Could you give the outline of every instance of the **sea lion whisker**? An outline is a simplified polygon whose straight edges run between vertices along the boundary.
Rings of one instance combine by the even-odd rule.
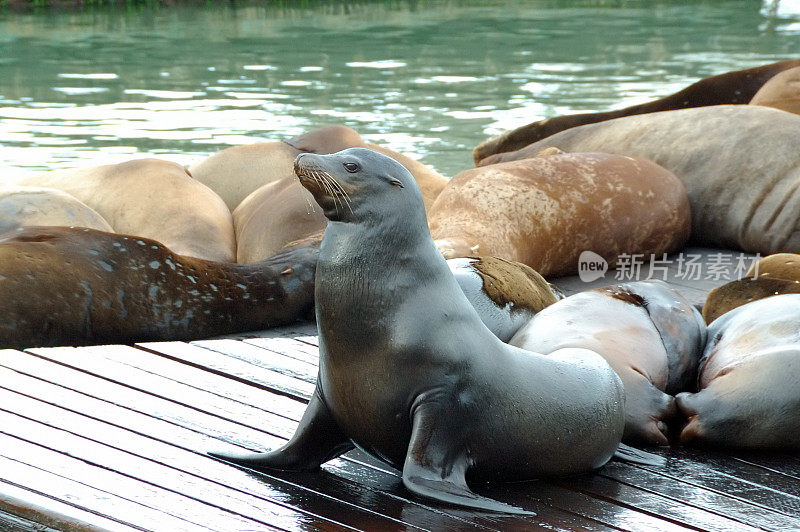
[[[326,177],[331,181],[332,186],[336,185],[334,186],[340,191],[341,195],[348,207],[352,215],[353,211],[351,205],[351,199],[349,195],[345,190],[343,186],[330,174],[326,172],[323,172]]]
[[[338,197],[328,181],[321,173],[316,170],[311,170],[312,173],[316,180],[326,191],[332,198],[334,203],[334,207],[338,210],[339,208],[337,204]],[[338,202],[341,206],[341,200]]]

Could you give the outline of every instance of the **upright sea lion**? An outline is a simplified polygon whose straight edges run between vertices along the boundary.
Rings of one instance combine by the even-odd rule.
[[[0,243],[0,347],[21,349],[33,346],[48,346],[125,343],[153,340],[185,340],[264,328],[294,321],[311,309],[318,242],[301,242],[270,259],[253,265],[227,264],[178,255],[155,241],[140,237],[114,234],[87,229],[56,227],[28,227],[3,235]]]
[[[184,168],[176,163],[155,159],[139,159],[116,164],[69,170],[50,171],[23,179],[19,184],[55,188],[66,192],[95,210],[113,227],[115,232],[155,239],[176,253],[215,261],[232,261],[235,257],[235,240],[231,215],[224,203],[212,190],[191,178]]]
[[[601,356],[584,349],[565,349],[545,357],[502,343],[483,324],[464,295],[429,235],[421,193],[410,173],[396,161],[369,150],[357,148],[326,156],[303,154],[296,161],[296,173],[329,219],[320,251],[315,290],[320,356],[318,384],[295,434],[285,446],[271,452],[240,455],[213,454],[234,463],[261,470],[311,470],[357,446],[401,470],[404,485],[415,494],[446,503],[493,511],[516,512],[520,509],[474,494],[467,485],[467,479],[513,480],[585,472],[602,466],[614,453],[623,432],[623,390],[619,378]]]
[[[796,114],[800,114],[800,65],[777,74],[764,84],[749,102],[752,105],[759,105],[772,107]]]
[[[643,281],[595,289],[570,296],[540,311],[516,333],[509,343],[527,350],[545,354],[566,348],[583,348],[592,350],[605,358],[621,378],[625,391],[625,430],[622,441],[669,445],[667,421],[675,414],[674,394],[686,389],[696,375],[697,363],[706,339],[705,325],[699,313],[676,291],[661,281]]]
[[[523,264],[494,257],[485,257],[480,259],[462,258],[448,259],[447,263],[457,282],[471,304],[475,309],[484,325],[503,342],[507,342],[519,328],[529,321],[535,314],[563,297],[560,293],[533,269]]]
[[[800,116],[766,107],[745,105],[727,105],[670,111],[626,117],[569,129],[515,152],[488,157],[482,164],[505,162],[534,156],[547,147],[555,146],[568,152],[600,151],[650,159],[675,174],[686,186],[692,213],[692,240],[699,245],[739,249],[763,254],[800,251],[800,153],[794,139],[800,137]]]
[[[431,233],[446,258],[469,256],[495,256],[527,264],[545,277],[576,273],[581,252],[588,250],[596,252],[613,266],[620,254],[661,254],[679,249],[689,236],[690,220],[689,205],[683,185],[674,175],[648,160],[600,153],[578,153],[574,154],[557,154],[464,171],[455,176],[437,199],[429,214]]]
[[[728,104],[747,104],[764,84],[774,76],[786,70],[800,65],[800,59],[793,59],[742,70],[734,71],[702,79],[674,94],[649,102],[607,112],[575,114],[543,119],[504,133],[483,142],[474,149],[473,154],[476,164],[491,155],[518,150],[529,144],[533,143],[570,128],[626,116],[695,107]]]
[[[682,442],[721,447],[760,450],[785,450],[800,451],[800,344],[798,336],[800,329],[800,294],[786,294],[755,301],[734,309],[714,321],[708,328],[708,340],[701,363],[698,393],[681,393],[676,398],[678,407],[689,419],[680,436]]]
[[[446,183],[446,178],[421,163],[395,151],[365,142],[355,130],[341,124],[316,129],[281,142],[265,142],[227,148],[191,166],[190,170],[195,178],[206,184],[222,197],[232,212],[246,197],[264,185],[286,178],[296,179],[292,171],[294,158],[301,153],[329,154],[351,147],[366,147],[380,152],[399,161],[412,173],[423,192],[426,206],[430,206]]]
[[[112,227],[94,210],[65,192],[51,188],[20,186],[13,186],[0,188],[0,234],[25,226],[77,226],[112,232]]]

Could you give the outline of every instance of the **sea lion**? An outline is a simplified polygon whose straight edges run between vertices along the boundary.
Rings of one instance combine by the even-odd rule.
[[[507,342],[521,326],[528,322],[535,314],[563,297],[561,293],[533,269],[523,264],[494,257],[485,257],[480,259],[462,258],[448,259],[447,263],[460,287],[486,327],[502,341]]]
[[[237,243],[237,251],[236,262],[247,263],[257,262],[271,256],[288,243],[324,231],[326,218],[306,189],[302,187],[293,173],[261,187],[246,197],[233,212],[233,219]]]
[[[800,66],[800,59],[792,59],[742,70],[734,71],[702,79],[674,94],[649,102],[607,112],[575,114],[548,118],[503,133],[481,143],[472,151],[476,164],[490,155],[518,150],[528,145],[570,128],[632,115],[704,106],[728,104],[747,104],[769,80],[783,71]]]
[[[621,378],[625,391],[625,428],[623,442],[669,445],[667,422],[676,412],[672,395],[686,389],[695,377],[698,360],[706,339],[705,324],[697,310],[676,291],[661,281],[643,281],[594,289],[570,296],[544,309],[538,313],[513,336],[509,343],[527,350],[545,354],[565,348],[583,348],[592,350],[605,358]]]
[[[676,398],[677,407],[689,419],[680,436],[682,443],[755,450],[800,450],[800,344],[797,339],[800,328],[800,294],[786,294],[771,297],[743,305],[719,317],[708,328],[708,340],[700,366],[699,393],[680,393]]]
[[[485,327],[469,303],[429,235],[421,193],[410,173],[396,161],[370,150],[357,148],[330,155],[303,154],[296,161],[296,173],[330,220],[321,245],[316,277],[315,303],[320,349],[319,373],[314,394],[293,438],[277,451],[238,455],[211,453],[218,458],[258,470],[311,470],[357,446],[402,471],[403,484],[414,494],[446,503],[493,511],[518,512],[523,510],[472,493],[466,479],[510,480],[586,472],[602,466],[615,452],[623,431],[623,390],[619,378],[601,356],[584,349],[565,349],[545,357],[503,343]]]
[[[422,190],[426,206],[430,206],[447,181],[444,177],[421,163],[395,151],[365,142],[354,129],[342,125],[335,125],[316,129],[281,142],[265,142],[227,148],[189,167],[194,178],[207,185],[221,196],[231,211],[235,210],[246,197],[265,185],[284,178],[294,179],[293,164],[295,157],[301,153],[329,154],[351,147],[367,147],[385,154],[397,160],[411,172]]]
[[[796,114],[800,114],[800,65],[777,74],[764,84],[749,102],[752,105],[759,105],[772,107]]]
[[[19,180],[21,185],[50,187],[64,191],[95,210],[113,227],[115,232],[154,239],[178,254],[218,261],[233,261],[235,257],[235,240],[231,214],[221,199],[209,188],[193,179],[182,166],[172,162],[156,159],[138,159],[121,163],[80,169],[50,171]]]
[[[110,232],[114,231],[105,219],[92,209],[67,193],[56,189],[39,187],[12,186],[0,188],[0,234],[25,226],[76,226],[90,228]]]
[[[253,265],[227,264],[178,255],[156,241],[136,236],[112,234],[89,229],[57,227],[28,227],[4,234],[0,243],[0,347],[21,349],[33,346],[49,346],[124,343],[154,340],[186,340],[264,328],[291,322],[310,310],[313,298],[313,280],[318,244],[311,241],[301,242],[270,259]]]
[[[556,154],[464,171],[455,176],[437,199],[429,214],[431,232],[445,258],[491,255],[527,264],[545,277],[576,273],[581,252],[588,250],[596,252],[613,266],[620,254],[661,254],[679,249],[689,236],[690,218],[688,201],[682,182],[669,172],[647,160],[600,153]]]
[[[738,280],[732,281],[711,290],[707,296],[703,307],[702,314],[706,323],[710,324],[721,316],[734,309],[754,301],[782,294],[800,294],[800,281],[790,280],[774,277],[760,276],[755,278],[748,277]]]
[[[800,116],[766,107],[745,105],[726,105],[663,112],[626,117],[569,129],[515,152],[488,157],[481,165],[522,159],[535,155],[551,145],[568,152],[600,151],[650,159],[675,174],[686,186],[692,213],[692,241],[699,245],[735,249],[764,254],[800,251],[800,189],[797,184],[800,177],[800,153],[794,141],[800,134]]]
[[[800,281],[800,254],[790,253],[777,253],[762,258],[751,266],[747,272],[745,277],[763,277],[783,279],[795,281]]]

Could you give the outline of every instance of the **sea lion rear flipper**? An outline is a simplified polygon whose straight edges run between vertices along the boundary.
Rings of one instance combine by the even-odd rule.
[[[620,443],[612,459],[620,461],[642,465],[657,466],[662,467],[666,465],[666,459],[655,454],[640,450],[630,446]]]
[[[283,446],[278,449],[263,453],[234,453],[208,452],[210,456],[238,465],[257,470],[283,470],[296,471],[316,469],[322,464],[350,450],[354,447],[351,441],[341,430],[334,420],[316,388],[293,437]]]
[[[449,504],[471,508],[513,514],[536,515],[529,511],[478,495],[471,491],[467,485],[465,475],[468,465],[468,460],[461,445],[460,431],[451,426],[447,426],[447,413],[434,402],[426,402],[414,408],[412,433],[402,473],[403,483],[408,490],[417,495]]]

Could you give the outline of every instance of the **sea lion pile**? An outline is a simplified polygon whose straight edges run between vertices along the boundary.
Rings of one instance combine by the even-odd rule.
[[[407,156],[367,142],[347,126],[327,126],[287,140],[231,147],[185,168],[157,158],[28,176],[0,191],[0,348],[190,339],[271,327],[315,316],[320,336],[320,371],[316,391],[295,437],[284,448],[264,454],[220,457],[256,469],[312,469],[357,445],[403,471],[403,484],[417,495],[468,507],[507,512],[520,510],[474,494],[467,479],[523,479],[585,472],[603,466],[613,455],[656,465],[656,459],[619,443],[667,445],[671,442],[743,449],[800,451],[800,153],[800,58],[706,78],[669,97],[618,111],[557,117],[536,122],[482,143],[473,153],[477,165],[449,179]],[[634,282],[590,290],[564,298],[546,279],[576,273],[581,252],[591,251],[612,266],[621,255],[659,256],[681,250],[687,242],[768,255],[743,278],[713,289],[700,312],[664,282]]]

